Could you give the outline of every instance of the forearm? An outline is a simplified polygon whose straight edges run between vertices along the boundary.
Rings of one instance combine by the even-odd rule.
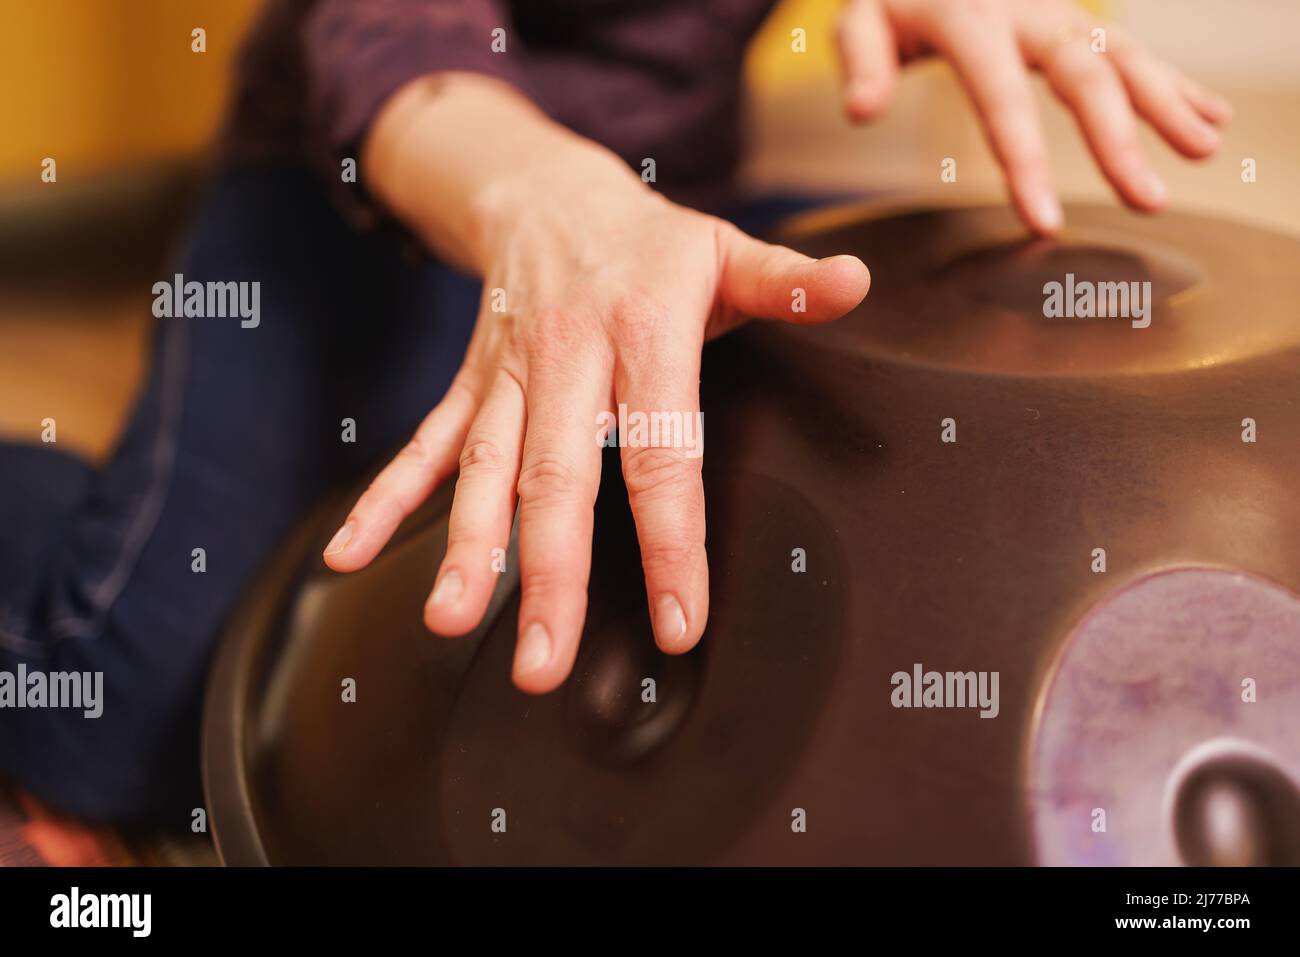
[[[481,275],[485,272],[491,233],[504,218],[526,214],[521,204],[531,195],[546,194],[552,197],[571,191],[643,189],[641,181],[614,153],[554,123],[508,83],[469,73],[447,73],[422,78],[406,85],[391,98],[377,116],[363,147],[363,168],[370,191],[437,254]]]

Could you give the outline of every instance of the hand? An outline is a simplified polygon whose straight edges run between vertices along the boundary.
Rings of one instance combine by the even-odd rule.
[[[855,120],[866,120],[887,106],[901,61],[939,53],[951,62],[978,111],[996,157],[1005,170],[1015,207],[1028,225],[1047,235],[1060,229],[1064,217],[1054,189],[1026,70],[1042,71],[1055,94],[1072,110],[1099,166],[1124,200],[1141,211],[1155,211],[1166,202],[1166,188],[1147,163],[1138,142],[1135,111],[1155,127],[1165,140],[1189,158],[1203,158],[1215,152],[1221,142],[1216,128],[1231,116],[1228,101],[1207,92],[1114,27],[1105,26],[1105,52],[1094,52],[1092,31],[1101,26],[1073,4],[1060,0],[851,0],[841,16],[839,36],[846,112]]]
[[[476,245],[484,277],[484,298],[465,361],[446,396],[358,501],[324,557],[331,568],[349,572],[371,561],[406,517],[459,465],[446,554],[423,614],[428,628],[443,635],[463,635],[481,622],[496,582],[491,552],[507,545],[518,502],[521,601],[513,676],[520,689],[544,693],[560,684],[572,668],[585,618],[595,502],[601,466],[597,417],[624,402],[630,411],[697,413],[701,350],[704,340],[752,316],[813,323],[837,318],[862,301],[870,278],[862,261],[847,255],[820,261],[748,237],[729,223],[673,204],[652,191],[615,158],[589,145],[538,152],[519,176],[491,185],[476,206],[483,219]],[[637,528],[656,643],[667,653],[685,652],[700,639],[709,610],[701,459],[682,447],[623,448],[622,467]],[[806,312],[793,311],[796,289],[805,290]]]

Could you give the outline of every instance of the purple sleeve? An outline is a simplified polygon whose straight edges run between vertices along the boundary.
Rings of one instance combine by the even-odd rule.
[[[407,81],[437,71],[473,71],[500,78],[524,89],[509,13],[497,0],[318,0],[304,24],[307,121],[323,139],[336,180],[339,156],[356,156],[361,141],[383,103]],[[505,52],[493,52],[494,30],[505,29]]]

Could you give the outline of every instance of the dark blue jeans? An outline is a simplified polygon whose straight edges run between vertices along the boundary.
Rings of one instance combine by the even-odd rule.
[[[477,311],[479,284],[437,263],[406,255],[397,239],[359,235],[346,225],[308,172],[285,168],[228,171],[213,182],[177,268],[188,281],[261,281],[260,324],[244,329],[237,318],[158,318],[151,371],[123,440],[108,466],[99,472],[50,446],[0,446],[0,671],[103,672],[103,715],[88,719],[80,709],[0,709],[0,773],[64,809],[93,820],[150,819],[183,827],[199,804],[199,717],[207,669],[222,622],[284,535],[330,489],[353,482],[403,440],[442,396],[463,356]],[[748,208],[741,225],[754,226],[806,203],[778,199]],[[356,422],[356,442],[341,441],[345,417]],[[206,571],[194,571],[194,549],[205,550]]]
[[[103,714],[89,719],[78,709],[0,709],[0,773],[75,814],[95,819],[163,818],[184,825],[199,801],[198,726],[206,669],[223,619],[282,537],[328,489],[353,481],[408,434],[441,397],[461,360],[477,309],[478,283],[441,266],[403,255],[397,241],[357,234],[333,211],[309,173],[292,169],[227,172],[213,183],[176,270],[188,281],[261,281],[260,325],[243,329],[238,318],[159,318],[149,378],[120,447],[101,473],[49,447],[0,446],[0,671],[103,672]],[[356,420],[356,443],[342,442],[343,418]],[[195,548],[205,550],[206,572],[193,571]],[[141,307],[150,308],[152,295],[142,288]]]

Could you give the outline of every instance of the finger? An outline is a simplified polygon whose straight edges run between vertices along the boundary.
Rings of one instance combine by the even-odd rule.
[[[1148,163],[1139,144],[1136,119],[1123,82],[1103,53],[1094,52],[1083,39],[1050,45],[1039,64],[1054,92],[1071,110],[1101,170],[1124,200],[1137,209],[1152,211],[1161,207],[1167,199],[1167,189]]]
[[[994,154],[1006,176],[1012,200],[1022,219],[1034,230],[1043,234],[1054,234],[1062,227],[1064,218],[1051,173],[1045,141],[1024,62],[1009,23],[988,15],[954,15],[938,23],[936,44],[953,65],[973,103]]]
[[[620,436],[622,468],[637,532],[655,641],[664,652],[681,653],[696,645],[703,631],[708,614],[708,575],[705,548],[705,504],[701,472],[703,447],[702,418],[699,412],[699,390],[701,341],[654,341],[654,337],[645,345],[654,362],[635,357],[620,359],[616,369],[615,384],[617,400],[627,408],[628,434]],[[656,328],[670,328],[666,321]]]
[[[767,318],[802,323],[812,323],[833,320],[849,312],[863,300],[870,286],[870,274],[866,266],[854,256],[842,255],[816,260],[788,248],[756,240],[729,224],[724,224],[719,245],[721,260],[719,293],[728,310],[722,325],[729,327],[742,319]]]
[[[348,517],[327,546],[323,555],[325,563],[335,571],[350,572],[364,567],[377,555],[403,520],[424,502],[435,488],[452,473],[467,430],[479,403],[477,374],[464,366],[444,397],[422,422],[412,439],[379,474],[353,507]]]
[[[521,595],[518,642],[513,667],[514,683],[523,690],[540,694],[559,686],[572,668],[586,613],[594,508],[600,473],[600,449],[595,440],[597,415],[607,407],[611,371],[606,363],[591,358],[539,366],[530,362],[527,401],[528,425],[518,482]]]
[[[1216,129],[1194,107],[1184,93],[1177,72],[1134,44],[1126,43],[1122,45],[1112,44],[1110,55],[1124,82],[1134,107],[1174,148],[1190,158],[1203,158],[1215,152],[1220,144],[1220,137]]]
[[[877,0],[851,0],[839,18],[837,39],[844,82],[844,102],[846,111],[851,119],[861,121],[869,119],[880,113],[887,106],[896,85],[899,68],[896,40],[882,4]]]
[[[1230,101],[1223,97],[1206,90],[1190,78],[1180,75],[1178,81],[1181,92],[1204,119],[1218,126],[1225,124],[1232,118],[1233,110]]]
[[[515,511],[515,492],[525,428],[525,406],[523,392],[517,380],[504,370],[499,372],[467,435],[459,460],[459,473],[449,521],[447,549],[423,615],[427,628],[441,635],[463,635],[478,626],[492,597],[508,544]]]

